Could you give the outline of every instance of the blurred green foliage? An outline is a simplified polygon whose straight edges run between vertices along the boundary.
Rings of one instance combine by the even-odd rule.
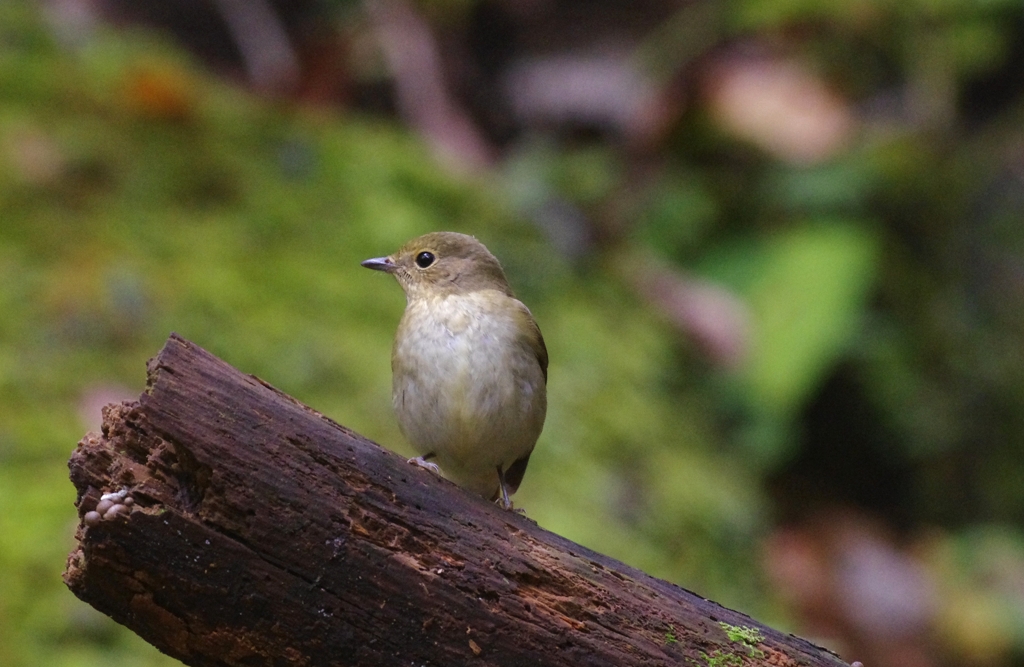
[[[665,144],[633,165],[617,145],[541,147],[527,163],[547,184],[633,248],[697,277],[730,287],[749,310],[750,354],[732,375],[719,369],[709,374],[686,353],[675,359],[673,387],[709,413],[696,420],[703,443],[719,438],[729,458],[779,497],[759,508],[795,522],[825,507],[849,505],[883,519],[905,539],[919,538],[925,527],[949,531],[918,546],[929,553],[941,605],[942,664],[1020,664],[1024,649],[1024,596],[1011,579],[1024,577],[1019,525],[1024,521],[1024,187],[1020,149],[1024,139],[1021,35],[1024,31],[1020,0],[895,2],[866,0],[821,3],[798,0],[689,3],[643,44],[638,57],[646,72],[694,74],[687,107]],[[799,102],[785,106],[778,98],[805,92],[799,101],[828,117],[829,100],[852,114],[852,139],[825,160],[785,160],[766,142],[746,141],[723,128],[722,112],[707,102],[733,66],[768,62],[797,80],[824,82],[824,90],[762,88],[742,99],[753,117],[759,104],[778,104],[806,120]],[[702,57],[719,64],[711,72],[692,65]]]
[[[786,429],[795,422],[806,401],[838,358],[850,348],[860,330],[860,321],[877,269],[878,241],[869,226],[848,221],[818,220],[770,236],[756,243],[747,242],[722,245],[703,260],[705,274],[743,294],[750,309],[751,347],[738,388],[750,419],[748,444],[765,464],[780,464],[798,440]]]

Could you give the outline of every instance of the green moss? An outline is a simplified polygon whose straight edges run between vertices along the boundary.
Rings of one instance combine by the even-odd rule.
[[[756,628],[744,626],[736,626],[723,622],[718,623],[726,633],[729,641],[739,643],[745,647],[751,657],[763,657],[764,652],[756,647],[764,640],[764,636],[760,630]]]
[[[709,654],[701,651],[702,663],[687,657],[688,662],[699,667],[742,667],[743,663],[743,658],[737,655],[717,650]]]

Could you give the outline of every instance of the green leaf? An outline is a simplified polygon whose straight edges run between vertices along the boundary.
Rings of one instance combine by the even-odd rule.
[[[856,336],[869,291],[876,274],[878,242],[862,223],[821,220],[784,231],[763,239],[738,243],[712,256],[703,268],[706,274],[733,287],[748,304],[751,313],[750,352],[739,381],[744,402],[757,416],[784,421],[791,418]]]

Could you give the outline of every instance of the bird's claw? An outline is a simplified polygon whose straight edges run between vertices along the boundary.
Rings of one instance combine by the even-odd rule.
[[[515,508],[511,502],[506,506],[500,502],[498,504],[504,509],[520,516],[526,517],[526,512],[523,508]]]
[[[428,470],[436,474],[440,474],[440,470],[437,464],[432,463],[426,460],[423,456],[415,457],[408,459],[408,463]]]

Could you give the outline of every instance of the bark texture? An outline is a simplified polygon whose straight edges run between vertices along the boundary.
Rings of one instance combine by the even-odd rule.
[[[404,460],[174,334],[150,365],[148,387],[137,401],[106,407],[102,434],[88,434],[69,461],[81,521],[64,577],[71,591],[187,665],[496,666],[765,665],[833,667],[845,664],[831,653],[554,535],[527,519],[471,495]],[[94,514],[103,493],[126,490],[120,511]]]

